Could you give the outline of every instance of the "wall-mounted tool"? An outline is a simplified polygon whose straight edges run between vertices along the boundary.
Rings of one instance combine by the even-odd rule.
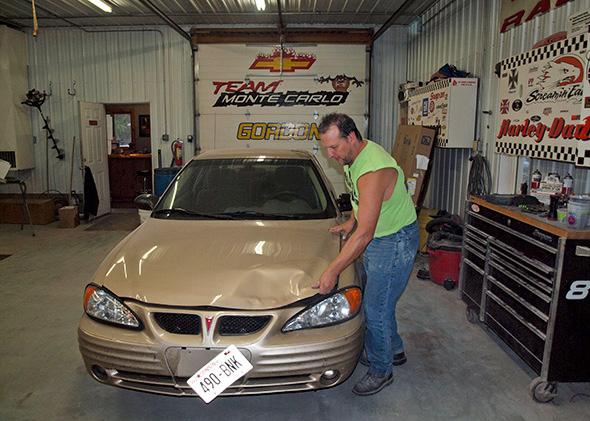
[[[42,111],[41,107],[49,94],[44,91],[42,93],[35,89],[32,89],[27,92],[26,96],[27,100],[20,102],[23,104],[38,109],[44,123],[43,129],[46,129],[46,134],[48,141],[50,138],[53,144],[52,149],[56,150],[58,159],[63,160],[65,157],[64,151],[57,146],[58,140],[53,135],[54,130],[50,128],[49,122],[49,118],[45,117]]]

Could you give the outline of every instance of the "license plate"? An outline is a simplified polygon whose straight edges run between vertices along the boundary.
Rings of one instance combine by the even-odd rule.
[[[193,375],[187,382],[190,387],[207,403],[211,402],[214,399],[228,387],[253,368],[249,361],[243,355],[234,345],[230,345]]]

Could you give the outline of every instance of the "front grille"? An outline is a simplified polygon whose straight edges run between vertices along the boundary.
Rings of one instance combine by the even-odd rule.
[[[244,335],[254,333],[260,330],[266,326],[270,320],[272,316],[224,316],[219,319],[219,326],[218,331],[220,335]]]
[[[154,318],[160,327],[168,332],[176,334],[197,335],[201,333],[201,319],[198,315],[182,313],[155,313]]]

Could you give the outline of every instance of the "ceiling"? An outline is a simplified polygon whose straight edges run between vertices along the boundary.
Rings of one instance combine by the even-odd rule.
[[[105,0],[112,8],[112,13],[105,13],[86,0],[35,0],[39,27],[62,27],[79,26],[86,27],[143,25],[161,25],[164,21],[148,7],[146,3],[151,3],[178,25],[186,26],[223,25],[276,25],[279,21],[279,1],[283,25],[345,25],[378,26],[383,24],[404,4],[405,10],[395,20],[395,24],[408,24],[433,4],[437,0],[266,0],[266,11],[258,12],[254,0]],[[33,27],[31,0],[0,0],[0,24],[6,24],[17,27]]]

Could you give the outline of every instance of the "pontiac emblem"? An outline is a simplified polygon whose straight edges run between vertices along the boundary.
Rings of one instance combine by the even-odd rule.
[[[205,317],[205,319],[207,335],[208,333],[209,335],[212,324],[213,318],[212,316],[209,316]]]

